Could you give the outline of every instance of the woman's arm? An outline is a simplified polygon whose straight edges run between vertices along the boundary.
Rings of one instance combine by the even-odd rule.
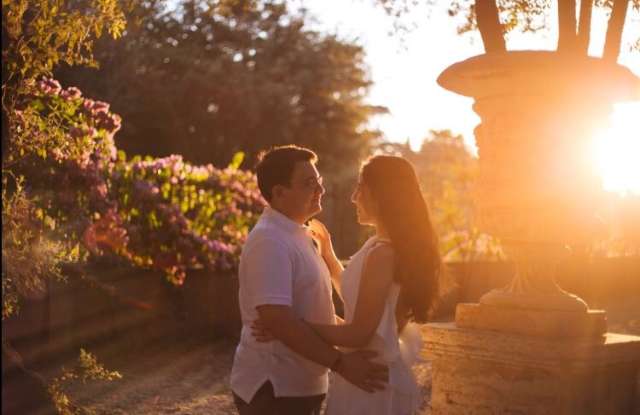
[[[385,244],[372,249],[363,266],[363,274],[361,278],[353,321],[349,324],[333,325],[328,325],[307,323],[323,340],[332,345],[356,348],[360,348],[366,346],[373,336],[383,314],[386,300],[393,278],[393,252],[391,247]]]

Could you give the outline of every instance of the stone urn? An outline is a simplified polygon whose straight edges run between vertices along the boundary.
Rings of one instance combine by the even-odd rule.
[[[568,53],[537,51],[489,52],[450,66],[440,75],[438,82],[443,88],[475,99],[473,108],[482,120],[475,132],[479,154],[479,177],[474,196],[482,230],[498,238],[508,255],[516,264],[516,272],[509,286],[486,293],[478,303],[458,304],[454,323],[431,323],[424,330],[426,357],[433,361],[431,415],[494,414],[631,414],[640,409],[636,391],[640,360],[640,337],[607,333],[606,314],[603,310],[590,310],[584,300],[561,289],[555,282],[556,267],[572,247],[589,244],[601,229],[596,213],[603,193],[591,159],[590,142],[594,132],[605,127],[614,102],[640,98],[640,80],[625,67],[600,59]]]
[[[517,271],[511,283],[482,297],[479,305],[461,305],[455,318],[459,326],[496,329],[502,331],[545,336],[600,336],[607,330],[604,311],[590,310],[583,300],[560,289],[555,282],[555,267],[573,246],[587,245],[603,230],[596,213],[603,194],[593,163],[590,147],[593,133],[605,127],[614,102],[640,97],[640,80],[627,69],[598,58],[544,51],[517,51],[484,54],[453,65],[441,74],[437,82],[444,88],[475,99],[474,110],[482,120],[475,132],[479,154],[479,175],[475,195],[480,227],[486,232],[499,238],[508,256],[515,262]],[[500,310],[504,308],[512,312],[507,315]],[[536,324],[522,324],[533,320]]]

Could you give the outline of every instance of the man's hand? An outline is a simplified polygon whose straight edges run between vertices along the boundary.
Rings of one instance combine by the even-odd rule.
[[[384,365],[370,361],[377,356],[377,352],[366,350],[359,350],[354,352],[343,354],[339,363],[335,369],[336,372],[349,382],[362,389],[370,393],[385,389],[388,379],[388,367]]]
[[[252,323],[251,328],[251,335],[255,338],[257,342],[262,343],[270,342],[276,339],[259,318]]]

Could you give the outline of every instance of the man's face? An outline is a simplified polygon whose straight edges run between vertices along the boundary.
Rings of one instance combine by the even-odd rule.
[[[305,221],[322,211],[321,198],[325,191],[322,183],[322,179],[313,163],[307,161],[303,162],[297,162],[294,168],[289,186],[283,186],[280,195],[280,201],[282,208],[286,210],[291,216],[302,221]]]

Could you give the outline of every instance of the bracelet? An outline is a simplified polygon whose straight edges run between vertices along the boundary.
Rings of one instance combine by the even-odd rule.
[[[334,361],[333,361],[329,367],[330,370],[336,372],[340,366],[342,362],[343,357],[343,353],[339,351],[337,352],[339,353],[338,355]]]

